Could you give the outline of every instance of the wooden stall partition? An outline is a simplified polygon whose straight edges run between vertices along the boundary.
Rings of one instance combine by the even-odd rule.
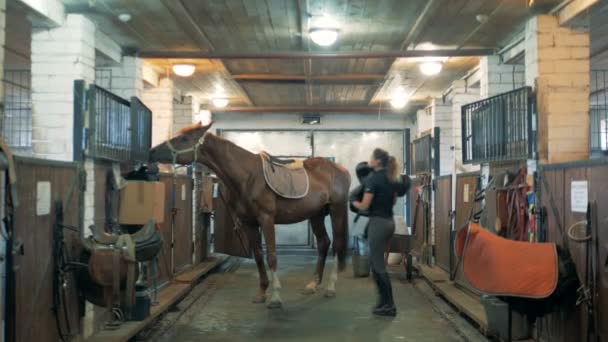
[[[411,254],[419,258],[422,256],[422,249],[424,242],[424,237],[425,227],[423,226],[424,220],[424,210],[421,202],[417,205],[419,193],[419,188],[421,184],[421,178],[411,178],[411,186],[408,195],[408,199],[410,214],[410,219],[409,226],[411,227],[413,236],[411,250]]]
[[[451,236],[452,204],[452,175],[446,175],[435,178],[435,222],[435,246],[436,264],[441,268],[447,272],[449,272],[451,263],[450,261],[452,253],[451,251],[452,247],[450,234]]]
[[[163,238],[163,247],[160,255],[159,262],[161,277],[161,282],[170,281],[176,273],[183,271],[192,265],[192,254],[193,256],[192,243],[193,232],[192,223],[192,182],[191,178],[185,175],[161,174],[160,181],[164,183],[165,187],[165,218],[160,227]]]
[[[174,272],[179,273],[193,266],[193,228],[192,215],[193,205],[192,178],[185,176],[178,176],[175,198],[175,207],[177,210],[175,218],[174,233]]]
[[[474,172],[470,173],[456,174],[456,183],[455,214],[453,230],[458,231],[467,225],[472,212],[478,211],[480,207],[475,201],[475,195],[479,172]],[[464,276],[461,265],[456,264],[457,269],[455,275],[455,282],[462,287],[479,296],[479,291],[475,290]]]
[[[55,203],[60,201],[64,208],[64,224],[79,227],[81,204],[81,180],[76,164],[16,157],[17,189],[20,204],[16,209],[14,219],[15,239],[22,243],[22,250],[15,257],[16,304],[15,309],[16,329],[15,333],[17,342],[55,342],[60,340],[56,316],[53,308],[57,308],[62,329],[66,333],[79,334],[79,318],[81,313],[75,276],[71,273],[66,273],[65,300],[59,307],[55,307],[54,298],[55,260],[54,256]],[[71,258],[76,258],[81,252],[78,233],[64,228],[63,232],[66,249]]]
[[[576,208],[572,200],[580,197],[580,191],[573,196],[572,189],[577,184],[582,184],[588,191],[587,200],[597,203],[597,218],[598,226],[593,228],[597,235],[597,259],[597,267],[594,271],[597,275],[597,291],[598,295],[596,311],[598,325],[596,329],[601,341],[608,341],[608,270],[606,266],[608,255],[608,234],[606,228],[608,217],[608,163],[604,161],[589,161],[583,162],[552,165],[543,165],[539,167],[539,175],[538,194],[540,201],[540,207],[545,214],[540,236],[549,242],[554,242],[560,246],[566,246],[570,252],[576,267],[579,280],[585,282],[587,278],[587,244],[573,241],[567,237],[567,229],[575,223],[586,219],[586,213]],[[587,305],[583,304],[567,315],[556,313],[540,319],[537,325],[538,335],[545,340],[560,342],[564,341],[587,340],[588,326]]]

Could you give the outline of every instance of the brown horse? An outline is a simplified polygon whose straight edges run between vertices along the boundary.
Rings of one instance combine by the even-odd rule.
[[[321,283],[330,242],[324,223],[325,216],[330,214],[333,231],[334,265],[327,288],[326,296],[334,296],[338,270],[344,270],[347,247],[348,234],[347,205],[350,182],[350,175],[346,169],[324,158],[312,158],[304,161],[304,166],[309,176],[309,193],[301,199],[287,199],[279,196],[266,184],[261,157],[242,148],[229,141],[208,132],[211,125],[205,126],[196,124],[182,130],[173,138],[153,148],[150,154],[151,161],[167,163],[189,164],[195,161],[203,163],[216,173],[229,190],[229,197],[238,201],[230,201],[231,207],[248,237],[260,277],[260,288],[254,302],[266,303],[266,290],[271,284],[271,296],[268,307],[280,307],[282,303],[279,295],[280,283],[277,273],[277,265],[275,235],[275,224],[290,224],[309,219],[317,242],[318,260],[313,280],[305,287],[305,293],[314,293]],[[267,246],[267,262],[270,269],[270,283],[264,265],[260,226]]]

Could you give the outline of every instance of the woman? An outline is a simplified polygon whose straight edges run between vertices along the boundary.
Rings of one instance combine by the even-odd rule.
[[[369,165],[374,169],[373,174],[367,177],[364,182],[364,194],[362,200],[353,202],[354,206],[361,211],[369,212],[368,236],[370,251],[370,259],[372,271],[379,295],[379,301],[372,313],[383,316],[395,316],[396,312],[389,275],[387,274],[384,259],[384,252],[395,230],[395,225],[393,215],[393,209],[396,199],[396,193],[394,183],[399,175],[397,164],[395,158],[391,156],[384,150],[378,148],[373,151]]]

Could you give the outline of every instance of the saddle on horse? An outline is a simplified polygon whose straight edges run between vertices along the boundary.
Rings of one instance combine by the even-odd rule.
[[[87,300],[97,305],[109,308],[115,307],[118,302],[125,309],[127,316],[131,313],[135,300],[135,285],[138,276],[137,263],[151,260],[157,256],[162,247],[162,239],[160,234],[157,230],[155,221],[151,220],[134,234],[112,235],[95,226],[90,226],[93,235],[83,240],[83,245],[86,252],[83,261],[88,264],[88,274],[84,277],[85,285],[83,291]]]
[[[465,276],[472,286],[485,294],[539,299],[548,297],[553,294],[558,284],[558,257],[555,243],[532,243],[509,240],[498,236],[488,231],[477,224],[470,222],[468,226],[458,232],[455,243],[455,251]]]
[[[290,199],[297,199],[305,197],[308,193],[309,189],[309,178],[306,169],[304,168],[303,161],[298,161],[290,159],[286,160],[274,157],[263,151],[260,155],[262,160],[264,177],[267,184],[276,194],[282,197]]]

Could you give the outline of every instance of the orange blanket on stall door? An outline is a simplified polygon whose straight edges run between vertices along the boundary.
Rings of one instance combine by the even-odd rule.
[[[455,246],[456,255],[461,258],[460,265],[465,276],[473,287],[484,293],[494,295],[533,298],[544,298],[550,296],[554,291],[557,285],[558,275],[558,262],[556,245],[552,243],[532,243],[509,240],[498,236],[486,230],[477,224],[469,223],[468,227],[461,230],[456,237]]]

